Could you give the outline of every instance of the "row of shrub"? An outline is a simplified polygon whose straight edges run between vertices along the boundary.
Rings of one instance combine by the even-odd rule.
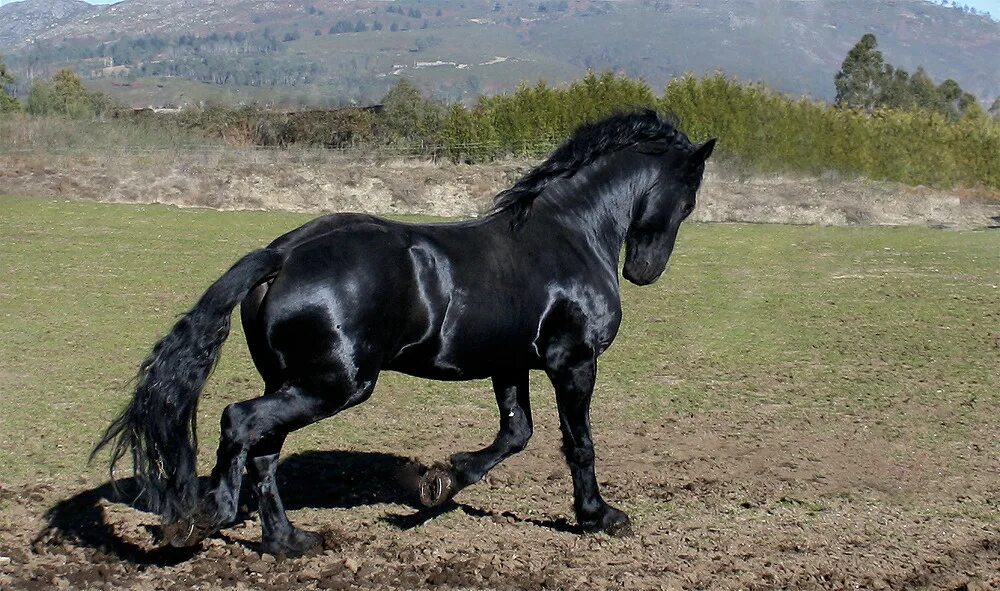
[[[708,79],[681,78],[669,84],[659,102],[660,106],[676,113],[684,124],[684,129],[695,138],[719,137],[728,152],[739,157],[754,169],[763,171],[796,170],[818,173],[828,169],[914,185],[919,184],[949,187],[959,185],[1000,188],[1000,122],[981,114],[953,121],[941,113],[924,110],[878,110],[873,113],[837,108],[806,99],[791,99],[757,86],[740,84],[719,75]]]
[[[71,74],[62,73],[28,100],[28,111],[40,115],[85,116],[111,120],[104,125],[139,125],[145,132],[161,128],[165,137],[200,137],[207,143],[285,147],[296,145],[335,148],[388,149],[397,154],[430,155],[468,162],[481,162],[508,157],[540,157],[566,138],[576,126],[625,109],[647,107],[676,115],[682,129],[695,141],[719,137],[719,153],[749,172],[796,171],[816,173],[832,170],[878,179],[944,187],[963,185],[1000,189],[1000,123],[979,110],[956,120],[928,110],[876,110],[872,112],[832,106],[805,98],[794,98],[717,74],[706,78],[683,77],[672,80],[658,97],[646,83],[610,74],[590,74],[568,86],[523,85],[514,92],[481,98],[474,106],[446,105],[426,97],[412,84],[403,80],[388,92],[378,107],[285,113],[254,106],[203,106],[169,114],[113,108],[104,96],[86,93]]]
[[[562,89],[545,85],[523,86],[513,93],[481,99],[474,108],[452,107],[438,132],[440,147],[452,158],[480,161],[511,155],[536,156],[545,152],[579,125],[629,106],[651,107],[677,116],[681,128],[695,141],[719,137],[719,150],[753,172],[798,171],[817,173],[833,170],[884,180],[949,187],[959,185],[1000,188],[1000,122],[983,115],[965,117],[954,122],[942,114],[924,110],[880,110],[873,113],[835,107],[805,98],[793,98],[717,74],[708,78],[682,77],[669,83],[659,98],[642,82],[606,75],[591,75]]]

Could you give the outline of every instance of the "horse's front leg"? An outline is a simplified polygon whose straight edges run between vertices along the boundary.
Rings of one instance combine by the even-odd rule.
[[[574,507],[578,522],[584,531],[603,531],[613,535],[625,535],[631,532],[630,520],[626,514],[605,502],[600,494],[594,467],[595,455],[590,426],[590,407],[596,376],[596,357],[590,356],[581,360],[573,360],[568,356],[559,355],[552,358],[553,362],[547,372],[556,393],[563,443],[563,450],[572,476],[574,491]]]
[[[477,451],[456,453],[449,458],[449,465],[432,467],[420,480],[420,492],[421,502],[429,507],[442,504],[462,489],[481,480],[488,472],[506,458],[523,450],[531,437],[533,429],[528,386],[528,370],[493,376],[493,384],[500,416],[500,428],[494,440],[489,446]]]

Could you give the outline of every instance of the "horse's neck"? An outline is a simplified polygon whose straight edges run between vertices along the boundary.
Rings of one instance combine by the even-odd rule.
[[[533,212],[544,218],[551,227],[549,231],[573,235],[574,241],[584,241],[595,249],[605,259],[616,267],[631,219],[632,202],[646,190],[651,180],[643,171],[637,160],[625,155],[600,160],[586,170],[580,172],[567,182],[562,183],[543,194]]]

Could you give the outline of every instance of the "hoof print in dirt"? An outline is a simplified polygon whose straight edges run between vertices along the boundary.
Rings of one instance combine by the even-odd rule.
[[[456,492],[454,482],[454,478],[449,467],[442,465],[436,465],[424,473],[418,484],[419,497],[422,504],[427,507],[438,507],[452,498]]]

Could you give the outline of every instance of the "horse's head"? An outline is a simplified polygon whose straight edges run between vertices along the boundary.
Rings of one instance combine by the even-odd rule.
[[[706,161],[711,154],[716,140],[712,139],[693,150],[672,149],[663,154],[657,155],[659,170],[654,181],[647,191],[637,198],[632,209],[632,215],[625,242],[627,252],[622,275],[635,285],[647,285],[656,281],[665,269],[674,246],[680,224],[694,210],[696,194],[702,180]]]

